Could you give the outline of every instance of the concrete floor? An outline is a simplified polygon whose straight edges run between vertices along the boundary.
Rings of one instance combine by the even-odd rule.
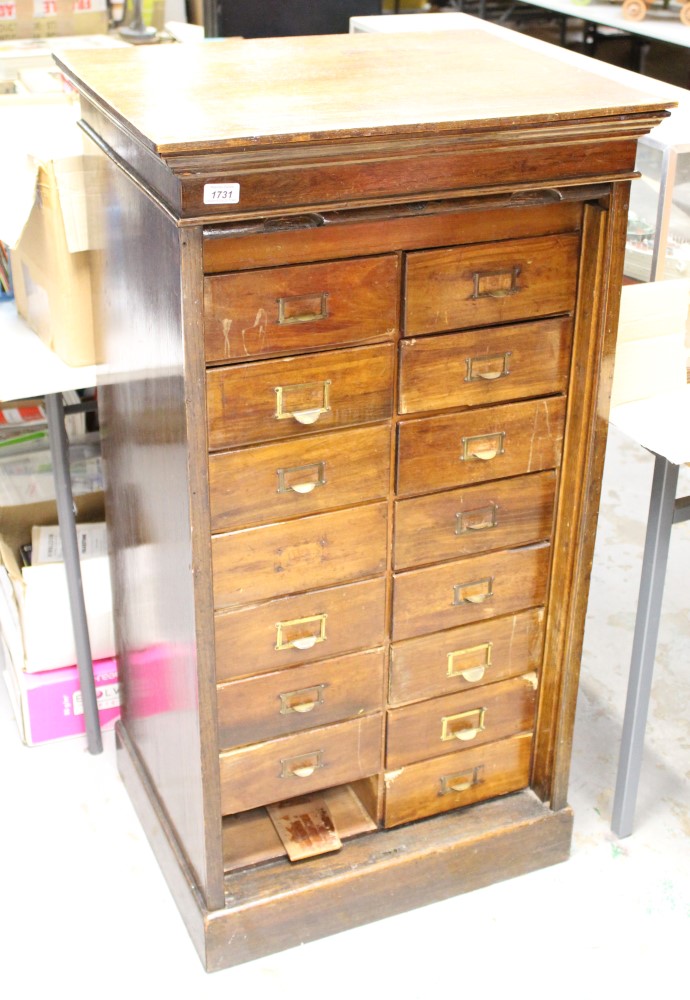
[[[112,732],[105,735],[106,753],[91,758],[80,740],[27,749],[19,741],[4,685],[0,685],[0,799],[2,806],[0,877],[4,934],[0,972],[0,995],[7,997],[62,993],[76,998],[122,996],[211,997],[279,995],[284,1000],[321,995],[338,998],[394,996],[400,1000],[427,1000],[440,992],[459,996],[552,998],[659,995],[683,996],[690,917],[690,712],[690,618],[687,576],[690,565],[690,522],[675,526],[635,834],[619,842],[609,826],[652,464],[650,456],[613,430],[609,444],[582,671],[570,796],[576,818],[572,857],[563,864],[211,976],[203,971],[115,770]],[[690,491],[690,470],[683,469],[683,492]]]

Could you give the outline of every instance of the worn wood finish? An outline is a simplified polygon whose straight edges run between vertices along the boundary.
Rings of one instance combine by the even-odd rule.
[[[386,770],[390,770],[408,764],[452,753],[461,748],[495,742],[520,732],[532,732],[536,708],[537,675],[531,673],[492,684],[486,684],[474,690],[446,696],[390,710],[388,714],[387,731]]]
[[[552,190],[525,193],[523,203],[519,194],[472,200],[399,205],[394,208],[314,213],[250,223],[216,224],[204,228],[203,269],[206,274],[328,259],[386,252],[392,245],[404,250],[426,247],[457,245],[573,231],[580,228],[582,211],[581,200],[567,200],[573,194],[567,187],[556,193]],[[489,206],[497,211],[486,211]]]
[[[560,462],[566,401],[561,397],[551,397],[532,402],[521,402],[449,415],[406,420],[399,427],[397,495],[424,493],[430,490],[475,483],[555,468]]]
[[[501,480],[413,499],[397,501],[395,505],[395,540],[394,557],[395,569],[400,570],[438,561],[448,560],[504,547],[515,547],[549,538],[552,528],[556,483],[556,472],[548,471],[511,479]]]
[[[214,600],[216,609],[265,600],[283,595],[380,575],[386,567],[387,531],[387,504],[376,503],[341,512],[320,514],[282,523],[213,536],[212,551],[214,571]]]
[[[352,781],[382,771],[381,739],[382,717],[380,713],[315,729],[220,754],[221,807],[224,815]]]
[[[384,651],[377,649],[350,655],[221,685],[218,690],[219,740],[220,748],[241,746],[372,713],[383,708]]]
[[[595,526],[607,378],[625,220],[625,185],[633,170],[636,139],[664,116],[664,103],[478,32],[445,36],[361,36],[168,47],[112,55],[68,54],[61,65],[83,95],[83,126],[118,178],[92,206],[96,247],[109,245],[96,285],[97,311],[115,367],[105,399],[121,673],[125,697],[121,768],[205,965],[214,969],[556,861],[566,855],[573,821],[564,805],[588,572]],[[365,830],[338,851],[292,865],[252,833],[260,805],[347,785],[365,808]],[[446,808],[448,798],[420,783],[403,805],[385,811],[384,751],[413,777],[431,761],[471,760],[476,748],[445,752],[427,744],[421,716],[449,705],[455,713],[439,718],[452,747],[490,737],[484,763],[442,775],[451,794],[498,796],[386,831],[385,824]],[[433,518],[452,500],[522,481],[535,495],[536,511],[502,493],[497,529],[468,508],[467,534],[483,538],[480,552],[435,547]],[[268,691],[311,728],[278,736],[261,704]],[[510,350],[516,376],[491,368],[494,339],[519,322],[522,347]],[[312,727],[323,695],[338,689],[348,719]],[[303,446],[328,437],[328,455],[301,481]],[[457,395],[469,341],[480,393]],[[247,813],[238,829],[228,853],[222,844],[223,812]],[[347,689],[346,667],[372,659],[377,669]],[[524,779],[528,742],[533,747],[532,790],[503,794]],[[515,744],[512,727],[525,731],[519,756],[492,757]],[[347,471],[347,455],[366,471],[358,486]],[[406,521],[408,513],[428,518],[429,531]],[[284,484],[291,506],[275,506],[275,495]],[[429,86],[440,95],[429,115]],[[317,681],[336,661],[336,677]],[[283,453],[295,464],[270,465]],[[375,675],[379,701],[368,699]],[[219,741],[218,689],[224,734]]]
[[[566,392],[568,380],[573,323],[567,319],[552,320],[479,330],[469,330],[459,334],[403,339],[400,345],[400,389],[398,410],[401,414],[486,405]]]
[[[224,362],[391,339],[398,326],[398,257],[389,255],[381,258],[367,258],[287,268],[277,268],[255,273],[241,273],[208,277],[204,281],[204,303],[206,358],[208,362]]]
[[[368,648],[380,645],[385,641],[386,579],[381,577],[350,584],[277,599],[266,603],[219,612],[215,616],[216,658],[216,673],[218,681],[294,667],[301,664],[335,657],[360,648]],[[315,639],[313,644],[294,645],[295,641]],[[281,648],[277,648],[279,625],[282,633]]]
[[[538,671],[542,661],[544,620],[544,608],[534,608],[525,612],[392,644],[391,651],[388,701],[392,706],[472,689],[482,684],[489,684],[522,674]]]
[[[218,532],[352,505],[387,496],[390,476],[390,424],[354,428],[211,455],[209,459],[209,482],[212,530]]]
[[[385,779],[386,789],[385,822],[389,828],[466,806],[525,788],[529,782],[532,734],[525,732],[501,741],[406,766],[387,772]]]
[[[207,391],[209,446],[213,450],[266,440],[292,437],[322,429],[331,429],[387,419],[392,413],[392,380],[394,361],[392,345],[330,352],[212,370],[207,374]],[[314,410],[324,410],[314,421],[302,423],[288,414]]]
[[[392,636],[397,640],[458,626],[543,604],[545,599],[550,555],[548,543],[471,557],[451,562],[395,575]]]
[[[563,235],[499,243],[489,246],[469,247],[424,251],[408,255],[406,265],[406,301],[404,331],[407,336],[492,324],[499,324],[568,312],[574,307],[580,238],[576,233]]]

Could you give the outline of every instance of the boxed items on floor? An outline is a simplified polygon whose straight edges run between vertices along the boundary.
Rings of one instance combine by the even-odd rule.
[[[78,670],[76,665],[44,673],[28,674],[16,669],[10,656],[6,650],[4,675],[23,742],[31,746],[85,734],[85,725]],[[120,696],[116,661],[112,659],[94,661],[93,666],[100,725],[102,729],[112,728],[120,713]]]
[[[109,18],[106,0],[8,0],[0,6],[0,39],[15,39],[39,37],[53,35],[65,35],[94,34],[107,31]]]

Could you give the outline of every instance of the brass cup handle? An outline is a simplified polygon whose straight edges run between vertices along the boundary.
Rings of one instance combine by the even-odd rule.
[[[459,780],[456,782],[450,781],[446,782],[446,788],[453,791],[458,792],[462,792],[470,789],[473,783],[472,780]]]
[[[321,415],[325,411],[321,408],[309,409],[311,410],[293,411],[291,416],[299,423],[303,425],[310,425],[316,423]]]
[[[469,454],[475,458],[484,461],[488,461],[494,459],[499,453],[499,448],[491,448],[489,449],[478,449],[470,451]]]
[[[504,372],[478,372],[477,377],[483,380],[495,380],[500,378],[504,376]]]
[[[308,701],[303,703],[295,704],[291,705],[291,711],[303,714],[307,713],[313,710],[316,706],[317,702],[315,701]]]
[[[487,600],[492,595],[488,593],[480,593],[482,594],[470,595],[466,596],[462,598],[463,603],[480,604]]]
[[[452,734],[455,739],[468,742],[476,738],[481,730],[477,727],[472,729],[465,729],[456,731]]]
[[[311,776],[316,770],[316,765],[311,766],[307,766],[299,767],[292,769],[290,773],[292,773],[296,777],[302,778]]]
[[[485,666],[478,666],[480,667],[471,668],[461,671],[460,675],[467,683],[475,683],[482,680],[485,674]]]
[[[293,648],[300,650],[307,650],[313,648],[318,641],[318,637],[314,635],[293,639],[288,645]]]
[[[317,484],[316,482],[307,482],[303,483],[294,484],[289,487],[290,490],[298,494],[308,494],[312,492],[315,488]]]
[[[520,290],[516,287],[511,287],[513,288],[501,289],[484,293],[484,297],[495,299],[507,297],[513,295]]]

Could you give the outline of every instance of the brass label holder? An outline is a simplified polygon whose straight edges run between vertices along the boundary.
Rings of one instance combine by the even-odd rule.
[[[461,678],[469,683],[477,683],[483,679],[487,668],[492,665],[492,649],[494,644],[490,641],[475,646],[449,652],[447,656],[447,676]]]
[[[289,325],[312,322],[317,322],[328,318],[328,292],[323,292],[294,296],[286,296],[278,298],[278,325]]]
[[[456,739],[464,742],[468,742],[474,739],[485,730],[485,721],[486,709],[483,707],[442,718],[441,741]]]
[[[484,765],[477,766],[463,771],[448,775],[441,776],[439,780],[440,789],[438,795],[442,796],[454,793],[459,793],[467,791],[471,788],[484,782]]]
[[[465,604],[477,604],[482,603],[494,595],[493,589],[494,577],[488,577],[477,580],[454,585],[453,590],[453,606],[461,606]]]
[[[274,387],[276,398],[275,418],[279,420],[288,419],[294,419],[301,424],[308,425],[315,423],[321,415],[330,411],[330,394],[331,380],[323,380],[318,382],[294,384]]]
[[[464,382],[491,381],[510,376],[509,360],[513,354],[510,350],[502,353],[465,358],[466,370]]]
[[[303,650],[311,648],[318,643],[326,641],[326,631],[327,613],[320,614],[276,623],[277,635],[275,649],[279,651],[294,649]]]
[[[325,462],[320,461],[299,466],[277,468],[276,472],[278,479],[277,493],[281,494],[292,492],[299,494],[306,494],[312,492],[315,488],[326,485]]]
[[[461,535],[466,533],[492,529],[498,525],[498,505],[493,501],[485,505],[471,510],[461,511],[456,513],[455,535]]]

